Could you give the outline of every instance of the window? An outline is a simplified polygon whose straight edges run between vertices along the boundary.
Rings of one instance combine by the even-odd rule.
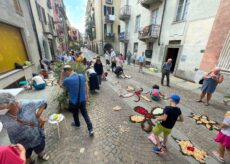
[[[106,0],[106,3],[111,4],[113,3],[113,0]]]
[[[114,12],[114,7],[105,6],[104,4],[104,13],[105,17],[107,15],[115,15]]]
[[[230,57],[229,53],[230,45],[230,33],[229,33],[226,39],[220,55],[220,56],[218,60],[218,65],[223,71],[230,72]]]
[[[138,42],[134,43],[134,52],[136,52],[137,54],[138,50],[138,43],[136,43]]]
[[[51,1],[49,0],[47,0],[47,7],[50,9],[52,9],[51,5]]]
[[[186,19],[188,12],[189,0],[179,0],[177,11],[176,18],[175,22],[176,21],[181,21],[186,20]]]
[[[23,10],[22,12],[21,6],[19,0],[13,0],[14,6],[17,14],[23,16]]]
[[[152,11],[152,15],[151,24],[157,25],[157,19],[158,13],[158,9],[156,9]]]
[[[47,23],[46,16],[44,8],[42,8],[36,1],[36,6],[38,14],[39,19],[40,21],[45,23],[46,25]]]
[[[140,15],[138,15],[137,17],[136,15],[135,28],[135,32],[138,32],[140,28]]]

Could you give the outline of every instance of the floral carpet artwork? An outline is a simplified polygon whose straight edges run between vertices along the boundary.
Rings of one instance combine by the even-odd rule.
[[[137,98],[137,99],[133,101],[138,102],[141,100],[142,97],[145,101],[150,102],[152,101],[146,96],[141,93],[144,93],[145,95],[145,92],[143,92],[143,88],[136,89],[136,88],[132,86],[128,86],[126,90],[130,93],[121,94],[120,97],[124,98],[128,98],[134,96],[138,97]]]
[[[193,145],[191,141],[187,140],[180,140],[174,137],[172,137],[178,144],[180,148],[181,153],[186,156],[190,156],[194,158],[196,160],[201,163],[205,163],[205,158],[209,157],[208,156],[208,154],[203,150],[201,150],[197,148]]]
[[[155,119],[158,115],[159,116],[163,114],[163,108],[159,107],[154,107],[151,111],[150,113],[149,111],[144,108],[140,106],[136,106],[133,110],[141,115],[131,115],[129,118],[132,123],[141,123],[141,126],[142,130],[148,133],[150,133],[152,130],[153,126],[155,126],[155,125],[152,121],[151,119]]]
[[[191,113],[191,115],[189,117],[195,120],[198,125],[202,125],[206,127],[207,129],[212,130],[214,129],[218,131],[220,130],[220,124],[217,122],[209,119],[208,116],[202,115]]]

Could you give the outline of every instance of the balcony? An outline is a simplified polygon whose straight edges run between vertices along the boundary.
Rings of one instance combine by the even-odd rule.
[[[160,4],[164,1],[162,0],[141,0],[141,2],[140,2],[142,6],[148,9],[149,9],[151,5],[155,5]]]
[[[152,24],[150,25],[145,27],[140,30],[139,29],[138,35],[138,39],[142,41],[149,42],[151,42],[155,40],[159,37],[159,28],[160,26],[158,25]]]
[[[129,19],[131,14],[131,7],[132,6],[127,5],[123,6],[120,10],[119,15],[120,20],[123,20],[124,21]]]
[[[42,23],[43,33],[47,35],[50,35],[48,34],[52,35],[52,32],[49,26],[50,25],[48,25],[44,23]]]
[[[129,34],[126,32],[121,32],[119,35],[119,41],[122,42],[127,43],[129,40]]]
[[[105,41],[114,41],[115,39],[115,34],[113,33],[105,33],[104,37]]]
[[[115,15],[106,15],[105,18],[105,22],[107,23],[111,23],[115,21]]]

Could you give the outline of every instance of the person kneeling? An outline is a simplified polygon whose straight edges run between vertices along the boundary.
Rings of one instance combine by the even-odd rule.
[[[123,73],[124,75],[123,68],[121,66],[117,66],[114,72],[116,75],[118,79]]]
[[[31,84],[35,89],[36,90],[41,90],[45,89],[46,85],[46,84],[42,76],[41,75],[33,74],[33,76]]]

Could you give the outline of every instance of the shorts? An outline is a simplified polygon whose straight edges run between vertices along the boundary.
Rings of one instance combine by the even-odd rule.
[[[220,144],[224,145],[225,148],[229,150],[230,150],[230,136],[228,136],[224,134],[220,131],[217,135],[215,139],[215,142],[222,143]]]
[[[158,135],[160,135],[163,131],[164,136],[168,136],[171,132],[171,129],[170,129],[163,127],[159,122],[155,127],[154,126],[152,130],[153,134]]]

